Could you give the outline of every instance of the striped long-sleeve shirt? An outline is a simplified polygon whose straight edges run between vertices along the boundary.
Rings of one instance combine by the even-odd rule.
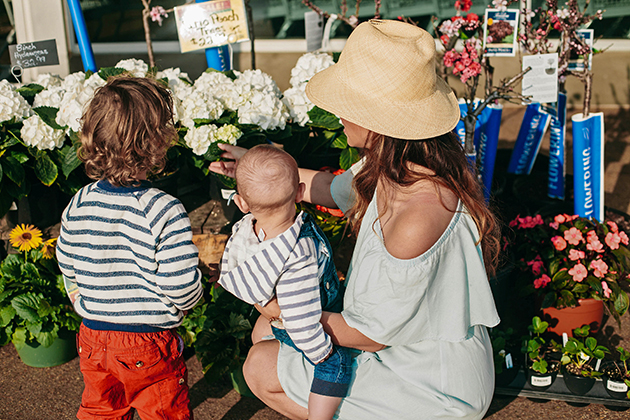
[[[320,321],[322,311],[321,307],[317,251],[312,238],[298,238],[303,221],[301,212],[295,222],[289,229],[280,235],[268,240],[260,241],[253,230],[253,217],[250,213],[234,225],[232,234],[226,246],[221,263],[221,272],[219,283],[227,290],[243,301],[252,304],[258,303],[264,306],[275,294],[281,310],[281,316],[285,329],[296,346],[315,364],[325,359],[332,349],[331,339],[324,331]]]
[[[181,324],[184,311],[192,308],[202,296],[201,274],[198,268],[198,251],[192,240],[192,231],[187,213],[180,201],[144,182],[139,187],[114,187],[105,180],[84,186],[72,199],[62,215],[61,228],[57,244],[57,258],[68,290],[79,288],[73,305],[78,314],[88,320],[129,325],[146,325],[159,328],[172,328]]]

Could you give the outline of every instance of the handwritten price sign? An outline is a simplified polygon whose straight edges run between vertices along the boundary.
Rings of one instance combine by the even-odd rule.
[[[23,68],[28,68],[53,65],[58,65],[59,61],[57,52],[56,41],[53,39],[51,40],[40,41],[13,45],[9,45],[9,49],[10,61],[12,66],[19,66]]]
[[[218,0],[186,5],[174,8],[181,53],[202,49],[210,48],[243,41],[249,40],[245,9],[243,0]]]

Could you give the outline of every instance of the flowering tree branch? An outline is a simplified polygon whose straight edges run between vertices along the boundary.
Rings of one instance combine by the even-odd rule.
[[[346,15],[348,12],[347,0],[342,0],[340,6],[341,15],[337,14],[337,19],[344,22],[350,26],[354,29],[358,25],[359,21],[358,17],[360,6],[361,0],[356,0],[355,10],[354,14],[348,17]],[[308,0],[302,0],[302,3],[326,19],[330,18],[331,14],[328,12],[321,9],[315,5],[312,1]],[[381,0],[375,0],[375,17],[380,17],[380,12]]]
[[[152,0],[141,0],[143,5],[142,15],[143,23],[143,27],[145,34],[145,40],[147,44],[149,63],[150,67],[155,67],[155,61],[152,46],[150,27],[149,20],[150,18],[153,22],[157,22],[161,26],[164,19],[168,17],[168,14],[173,12],[175,8],[165,9],[161,6],[150,7]],[[184,4],[190,4],[195,0],[189,0]]]

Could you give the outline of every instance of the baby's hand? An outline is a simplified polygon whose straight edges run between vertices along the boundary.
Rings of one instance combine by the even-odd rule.
[[[220,155],[225,159],[232,159],[233,161],[226,162],[222,161],[212,162],[209,166],[209,170],[216,173],[222,174],[235,179],[235,173],[238,161],[248,150],[244,148],[223,143],[219,143],[217,146],[226,152]]]

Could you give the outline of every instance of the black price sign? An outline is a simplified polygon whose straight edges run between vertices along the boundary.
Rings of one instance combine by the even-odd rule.
[[[28,68],[55,65],[59,65],[58,52],[57,54],[56,39],[41,41],[12,45],[8,45],[11,64],[13,66],[18,66],[24,68]]]

